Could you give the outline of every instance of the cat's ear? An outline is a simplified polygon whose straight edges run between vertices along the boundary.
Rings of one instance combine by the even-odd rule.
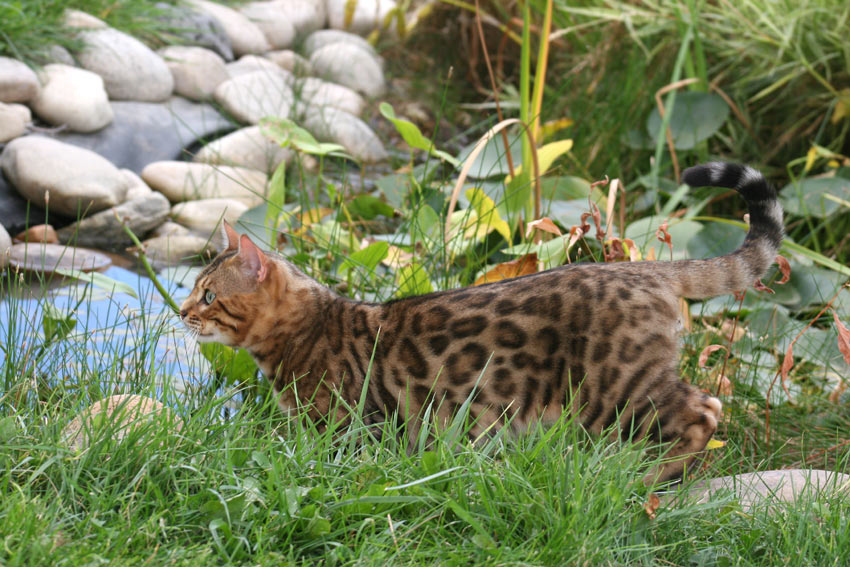
[[[239,249],[240,236],[227,221],[223,220],[220,226],[218,249],[225,252]]]
[[[268,276],[269,261],[265,253],[254,244],[247,235],[242,235],[239,239],[239,250],[238,255],[242,262],[243,271],[245,275],[256,280],[258,284],[263,281]]]

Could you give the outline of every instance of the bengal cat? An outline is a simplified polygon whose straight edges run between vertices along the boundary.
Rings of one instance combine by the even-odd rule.
[[[326,417],[335,394],[355,408],[372,358],[364,413],[369,424],[395,415],[401,419],[421,415],[429,403],[438,417],[446,420],[469,397],[472,435],[507,422],[520,430],[539,418],[550,423],[565,411],[576,412],[583,427],[597,433],[619,422],[622,433],[673,443],[668,460],[648,481],[677,479],[714,433],[722,410],[719,400],[680,380],[678,370],[679,297],[701,299],[746,289],[771,266],[783,237],[782,210],[774,190],[757,170],[738,164],[710,163],[685,170],[683,179],[690,185],[735,188],[749,204],[750,229],[742,246],[730,254],[705,260],[574,264],[504,281],[379,303],[360,302],[342,297],[307,276],[277,254],[262,251],[248,238],[225,224],[228,246],[200,274],[179,315],[200,342],[213,341],[248,350],[271,382],[284,410],[305,406],[313,419]],[[407,422],[410,433],[418,429],[415,417]]]

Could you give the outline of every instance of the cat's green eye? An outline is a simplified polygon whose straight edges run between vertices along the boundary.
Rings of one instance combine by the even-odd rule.
[[[204,299],[205,303],[209,305],[210,304],[215,300],[216,294],[210,290],[206,290],[205,292]]]

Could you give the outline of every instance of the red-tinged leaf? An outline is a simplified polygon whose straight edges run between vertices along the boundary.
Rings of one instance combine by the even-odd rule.
[[[494,282],[519,276],[532,274],[537,272],[538,259],[536,254],[532,253],[510,261],[499,264],[494,267],[476,280],[473,285],[479,285]]]
[[[728,397],[732,395],[732,384],[730,380],[724,375],[722,374],[718,376],[717,383],[717,394]]]
[[[661,502],[659,496],[653,492],[649,496],[644,506],[644,510],[648,517],[653,521],[656,517],[658,508],[660,507]]]
[[[622,261],[626,259],[626,252],[622,242],[619,238],[615,237],[607,241],[607,246],[603,247],[605,259],[606,262]]]
[[[609,178],[606,174],[605,179],[604,179],[596,181],[591,183],[590,186],[591,189],[598,187],[602,187],[606,186],[609,182]]]
[[[591,216],[593,220],[596,230],[596,234],[595,236],[598,241],[603,242],[606,234],[605,230],[601,227],[601,213],[598,207],[594,202],[590,201],[591,212]]]
[[[779,285],[787,283],[790,279],[791,275],[791,269],[789,261],[784,257],[780,255],[776,255],[775,261],[778,265],[780,271],[782,275],[782,277],[779,281],[775,282]]]
[[[753,283],[753,287],[755,290],[765,292],[771,294],[775,294],[775,291],[768,287],[759,279],[758,279]]]
[[[838,317],[837,312],[833,311],[834,320],[838,334],[838,347],[843,356],[846,363],[850,365],[850,330],[842,324]]]
[[[724,345],[719,345],[715,344],[707,346],[703,349],[699,356],[698,363],[701,368],[705,368],[709,356],[714,352],[718,350],[728,350]]]
[[[568,243],[568,248],[571,248],[577,241],[583,237],[585,233],[580,226],[572,226],[569,233],[570,237]]]
[[[746,294],[746,290],[742,291],[738,291],[734,293],[734,298],[735,296],[736,301],[742,302],[744,299]]]
[[[535,229],[553,234],[560,237],[562,234],[561,230],[556,226],[552,220],[547,217],[543,217],[543,218],[532,221],[527,224],[526,237],[528,237],[532,234],[534,229]]]
[[[793,345],[795,341],[793,341],[788,347],[783,360],[780,372],[782,386],[790,400],[791,397],[786,384],[787,383],[788,375],[793,366]]]
[[[659,227],[656,232],[656,237],[662,242],[666,244],[669,248],[672,254],[673,250],[672,243],[672,238],[668,231],[668,224],[665,220]]]
[[[586,235],[590,230],[590,225],[586,222],[587,218],[591,216],[591,213],[582,213],[580,220],[580,224],[578,228]]]

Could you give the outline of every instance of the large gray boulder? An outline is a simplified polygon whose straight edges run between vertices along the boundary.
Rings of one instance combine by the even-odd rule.
[[[63,125],[75,132],[94,132],[104,127],[112,121],[113,111],[109,103],[103,80],[100,76],[92,72],[62,64],[49,64],[42,69],[39,75],[42,83],[42,87],[39,94],[31,103],[33,110],[43,120],[55,126]]]
[[[126,224],[137,237],[141,238],[165,221],[170,211],[170,203],[166,197],[155,191],[150,194],[127,201],[117,206],[100,212],[59,230],[58,235],[60,242],[106,250],[120,250],[132,245],[132,240],[125,232],[121,222]]]

